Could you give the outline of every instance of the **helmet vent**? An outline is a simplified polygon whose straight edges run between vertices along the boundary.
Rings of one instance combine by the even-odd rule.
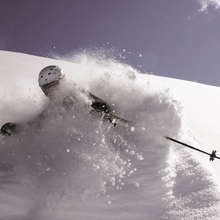
[[[49,76],[51,73],[48,73]]]

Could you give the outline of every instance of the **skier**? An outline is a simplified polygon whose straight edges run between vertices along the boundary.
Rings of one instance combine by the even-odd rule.
[[[213,150],[211,154],[210,155],[210,161],[214,161],[214,159],[216,156],[216,150]]]
[[[58,66],[52,65],[53,66],[48,66],[41,70],[39,74],[39,80],[38,78],[39,85],[42,90],[47,97],[51,100],[55,99],[57,95],[62,90],[62,86],[65,86],[65,81],[66,83],[64,72]],[[108,104],[99,98],[92,94],[88,92],[86,92],[81,89],[80,88],[78,92],[87,97],[88,100],[90,100],[90,104],[92,109],[91,114],[100,116],[103,115],[110,113],[110,108]],[[9,136],[14,133],[18,133],[19,131],[20,124],[17,124],[9,122],[9,123],[4,124],[1,129],[0,133],[5,136]],[[61,104],[66,110],[70,110],[76,103],[76,98],[74,94],[63,94],[64,96]],[[45,116],[46,108],[42,113],[35,118],[35,121],[39,119],[45,118]],[[104,118],[111,122],[112,122],[111,118],[107,117],[104,116]],[[62,98],[62,93],[61,96]]]

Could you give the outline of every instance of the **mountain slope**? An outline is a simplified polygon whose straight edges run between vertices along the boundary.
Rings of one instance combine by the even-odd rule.
[[[76,55],[67,62],[1,51],[0,56],[0,66],[4,71],[0,73],[3,80],[0,92],[1,105],[0,110],[1,115],[0,122],[21,122],[29,120],[40,112],[47,105],[50,113],[42,123],[43,130],[35,124],[23,133],[7,138],[1,138],[0,171],[0,194],[2,199],[0,203],[0,218],[5,219],[97,219],[199,219],[219,219],[219,202],[220,196],[219,183],[213,168],[207,157],[172,143],[164,138],[166,135],[180,139],[203,149],[211,151],[212,147],[206,146],[200,138],[206,131],[204,124],[210,128],[211,115],[217,117],[215,102],[209,98],[219,93],[219,89],[203,85],[137,73],[133,68],[111,59],[99,59],[88,54]],[[75,91],[76,97],[79,101],[77,106],[69,112],[61,112],[58,100],[51,102],[45,98],[37,83],[38,73],[45,65],[57,64],[63,69],[69,82],[66,86],[65,91],[72,91],[76,84],[105,100],[111,105],[116,114],[138,124],[135,128],[121,124],[114,127],[91,116],[81,105],[84,101]],[[203,99],[199,101],[198,97],[204,90]],[[211,137],[207,142],[212,143],[217,139]],[[207,104],[211,107],[208,111],[203,111]],[[199,122],[204,123],[202,128]],[[214,161],[216,165],[220,161]]]

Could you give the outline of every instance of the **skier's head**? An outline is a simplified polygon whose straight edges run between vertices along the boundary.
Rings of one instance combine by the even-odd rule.
[[[57,88],[60,83],[61,79],[62,81],[64,77],[64,73],[58,66],[52,65],[50,66],[48,66],[41,70],[39,74],[39,80],[38,78],[39,85],[46,96],[51,96],[53,90]]]

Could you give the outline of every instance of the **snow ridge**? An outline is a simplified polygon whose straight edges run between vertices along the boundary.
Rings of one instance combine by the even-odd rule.
[[[60,219],[94,219],[98,220],[107,219],[155,219],[217,219],[219,207],[219,187],[214,175],[205,165],[204,158],[194,158],[194,152],[178,147],[166,140],[164,136],[170,136],[183,139],[187,136],[187,129],[183,127],[182,114],[182,106],[173,96],[169,90],[162,89],[159,81],[155,83],[149,75],[142,75],[127,65],[121,64],[114,60],[99,60],[89,57],[85,60],[85,53],[82,60],[77,57],[77,63],[69,63],[57,61],[65,70],[73,70],[79,75],[69,75],[70,80],[64,91],[72,91],[76,81],[79,85],[83,79],[88,78],[81,85],[110,104],[115,114],[137,123],[135,128],[121,124],[114,127],[107,122],[95,118],[84,108],[79,108],[85,100],[75,91],[78,102],[78,106],[66,112],[58,106],[59,100],[48,103],[48,117],[41,124],[41,130],[37,123],[17,135],[1,139],[0,170],[0,196],[5,199],[0,201],[0,219],[39,219],[43,220]],[[42,97],[36,104],[38,110],[30,108],[30,112],[24,115],[18,110],[17,115],[22,115],[21,119],[28,120],[42,108],[49,101]],[[34,64],[41,66],[46,62],[43,58]],[[12,98],[10,105],[17,105],[17,100]],[[33,92],[29,94],[33,100],[36,94]],[[9,115],[4,115],[1,121],[8,119]],[[2,100],[5,95],[3,90],[0,95]],[[35,83],[30,91],[34,91]],[[191,135],[191,143],[195,141]],[[28,58],[32,60],[38,60],[34,58]],[[28,61],[27,65],[32,66]]]

